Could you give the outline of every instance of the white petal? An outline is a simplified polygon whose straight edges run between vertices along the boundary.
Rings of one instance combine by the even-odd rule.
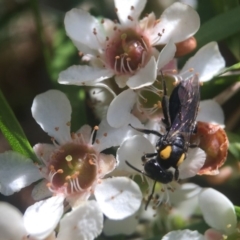
[[[195,196],[195,197],[185,200],[181,202],[178,202],[175,206],[177,207],[175,208],[174,208],[172,212],[173,216],[179,216],[183,219],[187,221],[189,221],[190,217],[194,215],[198,209],[199,204],[198,201],[198,196]]]
[[[60,223],[60,228],[57,240],[65,240],[69,239],[74,240],[92,240],[96,238],[101,232],[103,227],[103,215],[96,201],[92,200],[91,201],[87,201],[82,203],[79,207],[72,211],[66,214]]]
[[[182,179],[189,178],[195,176],[199,171],[204,164],[204,163],[206,159],[206,155],[204,151],[202,149],[198,148],[192,148],[194,149],[189,148],[187,157],[179,167],[179,178]]]
[[[131,116],[128,122],[123,126],[119,128],[112,128],[108,123],[106,119],[102,120],[99,126],[99,129],[96,136],[97,141],[94,143],[94,147],[100,152],[105,149],[112,147],[120,146],[123,141],[128,138],[134,135],[139,134],[139,132],[138,132],[129,126],[130,123],[132,126],[142,128],[143,125],[140,122],[137,118],[132,115]]]
[[[237,220],[236,215],[233,204],[230,201],[226,196],[216,190],[211,188],[207,188],[202,191],[199,196],[199,205],[201,209],[204,219],[208,225],[217,230],[219,230],[228,235],[236,231],[237,224]]]
[[[159,71],[173,59],[176,51],[176,46],[173,42],[173,41],[170,40],[167,45],[163,48],[158,57],[157,63],[157,67],[158,71]]]
[[[84,125],[75,133],[81,133],[82,136],[85,142],[86,143],[90,143],[92,128],[88,125]]]
[[[200,26],[200,19],[198,14],[194,9],[187,5],[177,2],[173,4],[164,11],[160,18],[160,22],[155,26],[154,31],[154,35],[152,35],[152,39],[154,45],[167,43],[171,38],[174,43],[180,42],[194,35],[198,30]],[[157,42],[153,40],[155,37],[155,40],[158,33],[162,33],[161,39],[160,37]],[[162,32],[164,28],[164,32],[163,34]]]
[[[136,102],[137,98],[137,93],[130,89],[127,89],[119,94],[118,96],[114,98],[110,105],[108,109],[107,116],[107,120],[110,126],[115,127],[113,128],[118,128],[122,126],[128,122],[132,114],[131,113],[133,107]]]
[[[4,202],[0,202],[0,210],[1,214],[0,221],[0,228],[1,240],[6,240],[10,239],[17,240],[27,239],[27,233],[24,226],[21,212],[16,208],[13,206],[9,204]]]
[[[24,224],[29,235],[38,238],[43,239],[50,235],[51,233],[57,225],[63,213],[63,205],[64,197],[62,196],[55,196],[46,200],[40,201],[29,207],[27,209],[23,216]]]
[[[160,122],[152,120],[150,120],[144,125],[146,129],[149,129],[157,131],[162,134],[165,134],[165,131],[162,130],[165,129],[165,125],[161,122],[163,121]],[[151,142],[153,146],[155,146],[157,141],[160,138],[156,135],[152,134],[147,135],[146,133],[145,137]]]
[[[83,61],[88,61],[93,58],[99,54],[98,50],[94,49],[93,49],[82,43],[78,41],[77,41],[70,37],[73,43],[79,51],[80,52],[84,54],[82,58]]]
[[[71,140],[70,133],[70,127],[71,113],[72,111],[70,103],[68,99],[64,93],[60,91],[56,90],[50,90],[46,92],[38,95],[34,99],[31,111],[32,109],[32,114],[37,123],[41,126],[44,131],[48,133],[49,136],[53,137],[61,144]]]
[[[133,215],[122,220],[112,220],[107,218],[104,223],[104,227],[103,231],[106,236],[113,236],[118,234],[131,235],[135,231],[139,221],[135,213],[134,215]],[[119,227],[120,226],[122,227]]]
[[[22,155],[16,152],[12,151],[7,151],[9,152],[1,153],[0,156],[0,192],[4,195],[10,195],[21,190],[21,189],[42,178],[42,177],[38,169],[34,164],[31,159],[29,159]]]
[[[130,174],[137,174],[137,172],[133,169],[128,166],[125,162],[126,160],[135,167],[139,169],[139,170],[143,170],[141,158],[144,154],[149,153],[154,153],[155,149],[153,145],[149,142],[149,140],[142,136],[138,135],[137,135],[130,138],[123,142],[121,146],[118,148],[117,153],[117,159],[119,163],[116,170],[126,172]]]
[[[113,94],[106,89],[102,87],[101,88],[97,87],[94,87],[89,90],[89,94],[90,100],[93,105],[93,111],[96,117],[101,120],[101,119],[106,118],[108,107],[114,98]]]
[[[163,240],[204,240],[204,239],[203,235],[197,232],[198,231],[193,231],[186,229],[187,230],[182,230],[172,231],[165,235],[162,239]]]
[[[55,231],[54,233],[53,231],[48,237],[43,240],[57,240],[56,235]]]
[[[94,85],[93,82],[96,83],[105,79],[109,78],[114,75],[107,69],[95,67],[84,65],[74,65],[63,71],[59,74],[58,82],[61,84],[74,85]]]
[[[52,144],[36,144],[33,148],[33,149],[35,153],[39,159],[40,160],[46,165],[44,166],[48,165],[50,158],[50,156],[56,148],[57,147]]]
[[[52,192],[50,192],[50,191],[47,186],[46,187],[47,182],[46,180],[42,180],[42,181],[35,185],[32,191],[32,194],[31,194],[34,200],[37,201],[45,199],[52,196]]]
[[[127,80],[128,82],[129,76],[121,75],[120,76],[116,75],[115,77],[115,81],[119,88],[124,88],[126,85]]]
[[[117,220],[123,219],[135,213],[139,208],[141,204],[142,199],[142,195],[141,191],[139,187],[135,182],[128,178],[124,177],[114,177],[116,178],[111,178],[103,180],[97,185],[94,192],[96,199],[100,206],[103,212],[108,218]]]
[[[179,186],[181,187],[177,189],[173,191],[174,192],[169,191],[170,202],[172,203],[174,207],[171,213],[172,216],[173,214],[173,217],[178,216],[188,221],[191,216],[195,213],[198,208],[198,196],[202,189],[201,187],[193,183],[185,183]]]
[[[115,4],[116,9],[117,7],[117,14],[121,24],[129,26],[136,24],[137,21],[141,13],[145,6],[147,1],[145,0],[114,0]],[[128,20],[128,16],[131,16],[133,20],[132,22],[129,18]],[[132,8],[132,7],[134,7],[133,11]]]
[[[117,162],[114,156],[110,154],[108,154],[100,153],[99,156],[100,160],[100,164],[99,168],[101,171],[99,178],[102,178],[107,174],[111,172],[115,169]]]
[[[175,205],[178,205],[178,203],[183,202],[189,199],[196,197],[201,192],[202,188],[199,186],[193,183],[185,183],[179,186],[181,187],[177,189],[172,192],[169,191],[170,202]]]
[[[67,34],[70,38],[74,40],[75,43],[80,43],[85,45],[92,49],[97,49],[101,47],[99,43],[98,38],[101,42],[104,38],[104,34],[101,28],[101,26],[97,19],[93,17],[87,12],[86,12],[81,9],[73,9],[66,13],[66,15],[64,21],[65,27]],[[95,27],[97,34],[97,36],[94,35],[93,30]]]
[[[145,17],[144,17],[140,20],[139,21],[139,25],[142,30],[147,30],[148,28],[151,29],[152,25],[153,27],[156,21],[156,18],[155,13],[152,12],[150,13]]]
[[[152,56],[151,58],[146,65],[146,66],[143,67],[136,73],[131,77],[128,79],[127,84],[128,87],[133,89],[142,88],[142,87],[151,85],[156,79],[157,75],[157,66],[155,58]]]
[[[222,125],[224,125],[224,113],[220,105],[216,101],[209,99],[211,100],[204,100],[200,102],[199,110],[197,118],[197,121],[200,121],[214,123]]]
[[[216,42],[210,42],[204,46],[200,49],[198,51],[194,56],[189,59],[183,68],[180,73],[187,71],[191,68],[195,68],[194,69],[199,75],[199,80],[205,82],[203,81],[208,81],[213,78],[213,76],[220,72],[225,66],[225,61],[221,54],[219,50],[218,45]]]

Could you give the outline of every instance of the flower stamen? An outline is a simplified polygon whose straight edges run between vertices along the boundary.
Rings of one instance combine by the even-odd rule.
[[[115,56],[114,70],[117,74],[118,73],[117,66],[117,60],[120,59],[120,56]]]
[[[143,43],[145,49],[148,50],[148,47],[145,41],[144,40],[143,36],[141,36],[141,39]]]

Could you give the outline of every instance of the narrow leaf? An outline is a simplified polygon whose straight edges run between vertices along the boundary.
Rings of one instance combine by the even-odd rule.
[[[195,36],[197,40],[198,44],[198,47],[200,47],[207,43],[211,41],[219,41],[224,39],[240,31],[240,6],[239,6],[235,8],[234,8],[227,12],[216,16],[202,25],[200,29]]]
[[[223,74],[224,73],[231,71],[240,70],[240,62],[239,62],[235,64],[222,70],[222,72],[221,72],[216,76],[219,76]],[[239,71],[238,74],[240,75]]]
[[[0,89],[0,104],[1,102],[0,111],[0,130],[3,134],[5,138],[6,138],[12,149],[14,151],[18,152],[31,159],[37,161],[32,149],[32,148],[25,135],[22,129],[13,112],[5,99]]]

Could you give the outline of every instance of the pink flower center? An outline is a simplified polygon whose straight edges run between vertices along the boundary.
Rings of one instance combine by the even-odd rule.
[[[108,43],[105,51],[106,55],[106,61],[109,66],[114,70],[116,74],[132,74],[145,65],[149,59],[151,54],[151,50],[149,42],[147,38],[132,29],[128,29],[124,31],[118,31],[116,35],[111,39],[110,39]]]
[[[57,151],[53,153],[50,160],[49,175],[50,180],[49,187],[50,191],[55,192],[62,192],[67,195],[75,193],[80,192],[88,188],[92,185],[96,178],[98,166],[97,164],[98,160],[98,155],[95,151],[91,146],[73,143],[69,143],[60,147]]]

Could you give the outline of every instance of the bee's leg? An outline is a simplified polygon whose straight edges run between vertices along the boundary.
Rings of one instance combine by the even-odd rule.
[[[158,154],[156,153],[149,153],[144,155],[141,157],[141,160],[144,162],[148,159],[156,156]]]
[[[153,196],[155,189],[155,188],[157,181],[155,180],[153,185],[151,194],[148,196],[148,199],[145,206],[145,210],[147,210],[147,208]]]
[[[175,178],[176,182],[179,178],[179,171],[177,167],[175,170],[174,176],[174,180]]]
[[[162,133],[161,135],[158,131],[146,129],[142,129],[133,127],[130,123],[129,126],[136,130],[145,134],[152,134],[156,135],[160,137],[162,137]]]

